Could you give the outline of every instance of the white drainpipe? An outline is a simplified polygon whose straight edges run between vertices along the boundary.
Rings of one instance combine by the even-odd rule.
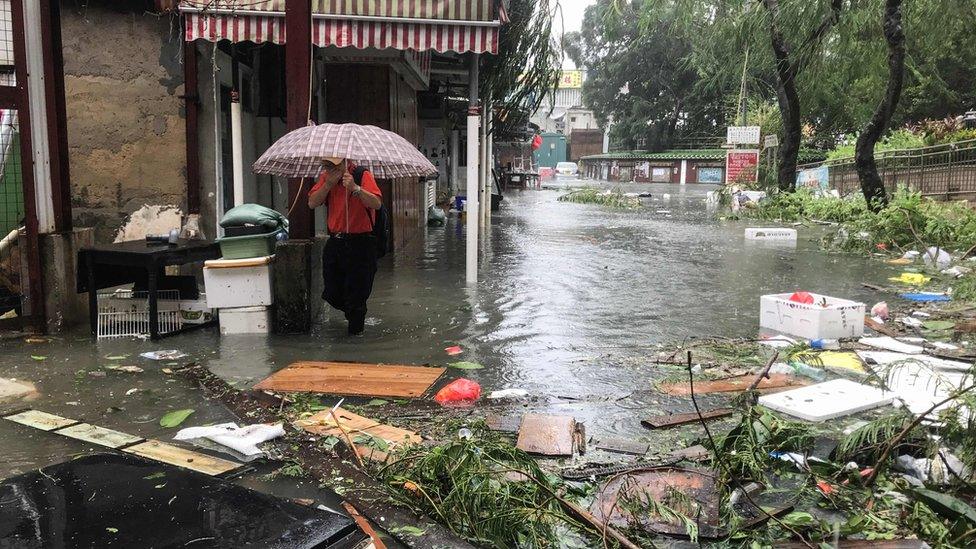
[[[479,188],[479,118],[478,70],[479,54],[472,54],[469,81],[469,107],[467,119],[467,131],[466,204],[465,208],[466,222],[466,282],[470,285],[477,284],[478,272],[479,206],[478,202]]]
[[[232,91],[230,108],[231,112],[231,133],[233,165],[233,203],[235,207],[244,204],[244,175],[243,156],[242,133],[242,107],[240,101],[239,91]]]

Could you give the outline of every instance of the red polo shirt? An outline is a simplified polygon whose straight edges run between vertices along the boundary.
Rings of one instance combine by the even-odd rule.
[[[371,211],[360,199],[351,196],[351,192],[341,185],[341,180],[330,191],[326,198],[325,204],[327,208],[327,226],[330,234],[341,233],[368,233],[372,231],[375,212]],[[372,194],[382,199],[382,195],[371,172],[365,171],[362,176],[360,184],[363,190]],[[325,172],[318,179],[311,192],[325,184]],[[348,224],[347,221],[347,200],[348,202]]]

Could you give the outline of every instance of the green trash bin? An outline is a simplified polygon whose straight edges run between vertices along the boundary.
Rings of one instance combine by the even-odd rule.
[[[278,239],[278,235],[285,231],[279,230],[273,232],[261,234],[229,237],[223,237],[218,240],[222,255],[222,259],[240,259],[269,256],[274,254],[276,243]]]

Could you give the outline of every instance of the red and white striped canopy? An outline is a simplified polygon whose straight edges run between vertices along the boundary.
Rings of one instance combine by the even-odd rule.
[[[425,51],[497,54],[499,21],[492,19],[491,0],[361,0],[354,2],[339,0],[313,0],[312,42],[318,46],[325,46]],[[262,2],[235,0],[184,0],[179,6],[185,17],[185,40],[203,39],[216,42],[220,40],[262,42],[285,43],[284,0],[270,0]]]

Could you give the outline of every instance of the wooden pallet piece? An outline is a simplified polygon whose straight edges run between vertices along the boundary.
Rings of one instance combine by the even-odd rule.
[[[183,448],[159,441],[150,439],[144,442],[122,449],[123,452],[140,456],[149,459],[181,467],[212,476],[227,474],[242,467],[240,464]]]
[[[57,434],[78,440],[114,449],[117,449],[138,443],[144,440],[143,438],[117,431],[85,423],[80,423],[75,425],[63,428],[56,431]]]
[[[711,380],[695,381],[694,386],[694,394],[723,393],[734,393],[746,391],[756,378],[753,373],[719,380]],[[758,392],[776,392],[810,384],[806,380],[785,374],[769,374],[769,378],[763,378],[757,388]],[[688,382],[677,382],[660,384],[661,391],[673,396],[691,396],[691,387]]]
[[[80,422],[76,420],[66,418],[38,410],[26,410],[21,412],[6,416],[4,419],[30,427],[44,431],[52,431],[73,425]]]
[[[604,437],[597,442],[594,446],[598,449],[610,452],[640,456],[646,454],[649,449],[649,443],[637,442],[621,438],[611,437]]]
[[[521,421],[521,417],[515,416],[504,416],[497,414],[489,414],[485,419],[486,426],[493,431],[512,434],[518,433]]]
[[[526,414],[522,419],[516,447],[524,451],[534,454],[553,456],[566,456],[571,455],[575,452],[576,424],[575,419],[570,416],[556,416],[537,414]]]
[[[669,414],[651,417],[641,420],[641,424],[648,428],[655,429],[671,427],[691,423],[697,423],[702,419],[706,420],[722,418],[730,415],[734,412],[732,408],[722,408],[712,410],[702,411],[700,418],[697,412],[673,414]]]
[[[357,363],[302,361],[294,363],[256,384],[255,389],[289,392],[309,392],[353,396],[374,397],[421,398],[447,369],[445,368],[402,365],[388,365]]]
[[[383,439],[389,447],[386,452],[367,444],[354,444],[359,455],[373,461],[385,462],[389,451],[401,445],[418,444],[422,441],[421,437],[414,432],[381,423],[377,421],[354,413],[340,407],[335,410],[335,415],[340,419],[338,425],[329,410],[321,411],[308,418],[296,421],[295,426],[308,432],[322,436],[334,436],[345,442],[344,431],[354,442],[357,436],[365,435]]]

